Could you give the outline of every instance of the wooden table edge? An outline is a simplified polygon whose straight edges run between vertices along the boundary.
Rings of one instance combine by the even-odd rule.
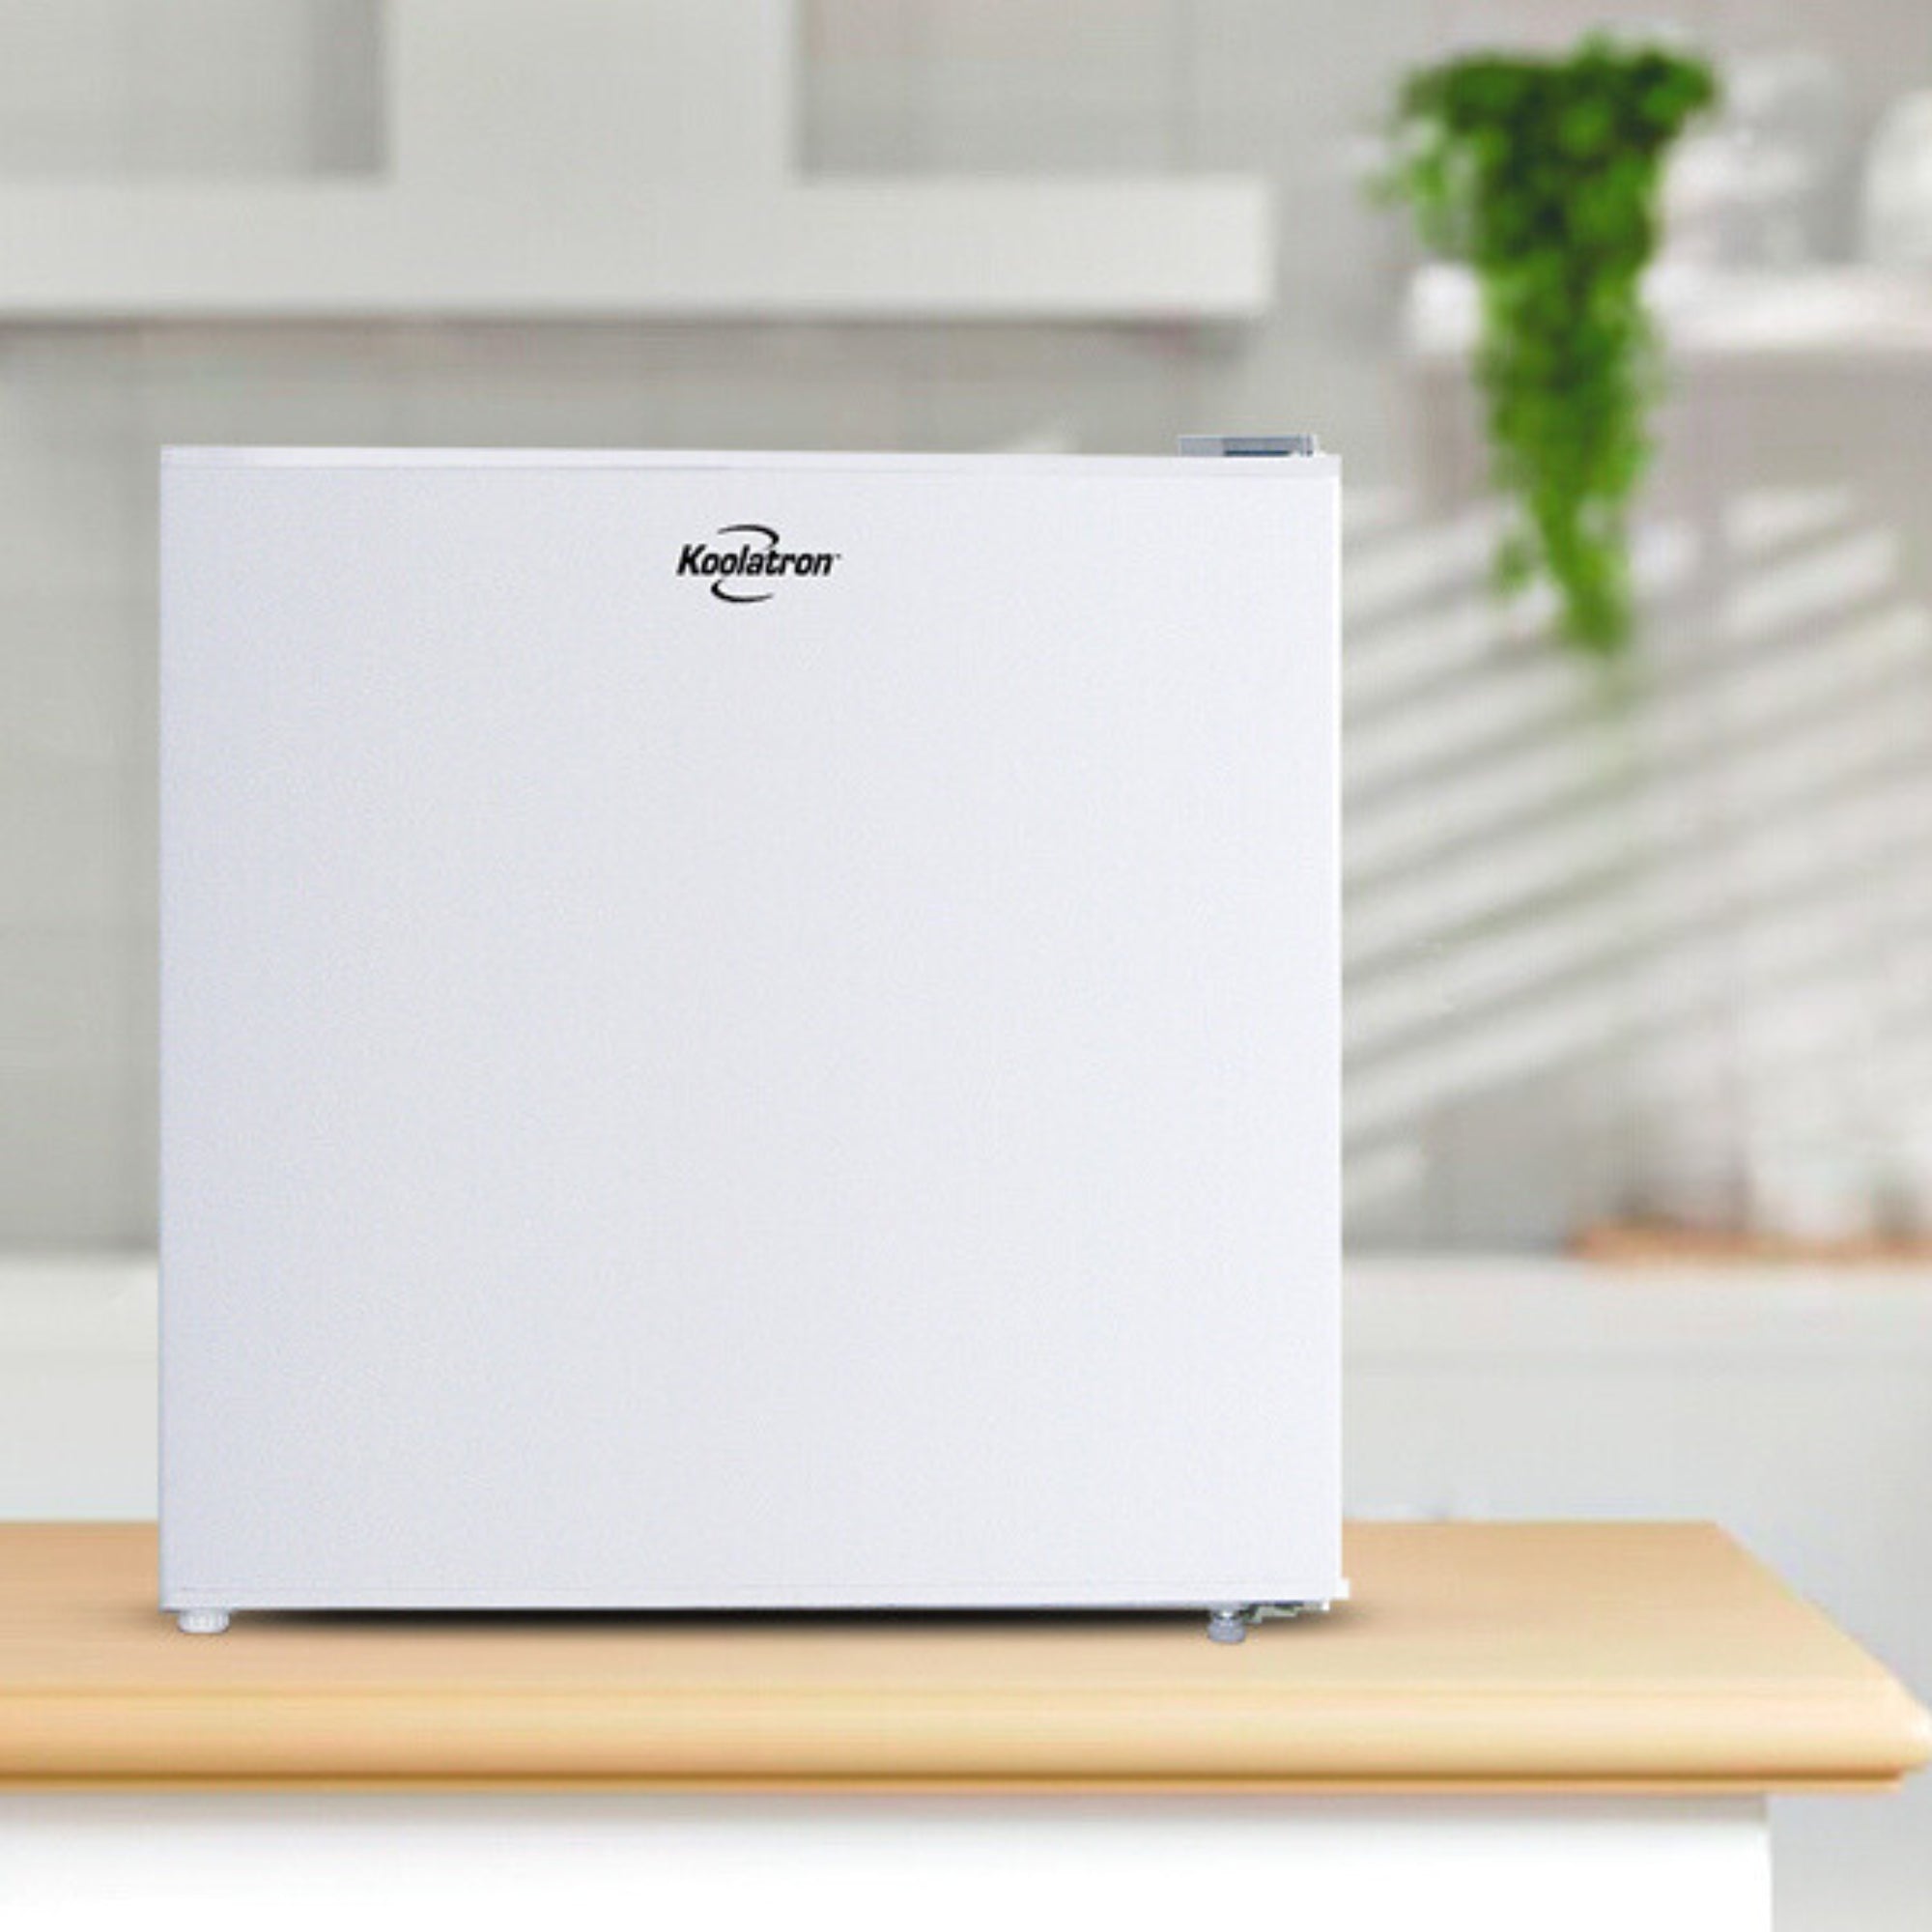
[[[447,1794],[637,1793],[646,1795],[801,1798],[816,1797],[1122,1798],[1382,1798],[1605,1797],[1673,1799],[1706,1797],[1882,1796],[1901,1790],[1909,1772],[1868,1777],[1751,1776],[1662,1778],[1535,1776],[1468,1779],[1204,1778],[1067,1778],[1064,1779],[869,1777],[775,1779],[635,1776],[279,1776],[109,1775],[86,1777],[0,1775],[0,1795],[122,1792]]]

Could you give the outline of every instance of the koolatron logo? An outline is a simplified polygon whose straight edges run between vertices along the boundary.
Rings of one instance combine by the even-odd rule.
[[[711,595],[726,603],[747,604],[769,601],[777,592],[770,580],[830,576],[840,553],[784,549],[777,530],[761,524],[747,523],[720,527],[714,541],[699,540],[682,545],[675,575],[708,580]]]

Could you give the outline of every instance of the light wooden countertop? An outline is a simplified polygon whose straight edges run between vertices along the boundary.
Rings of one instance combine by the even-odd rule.
[[[186,1638],[156,1611],[152,1525],[0,1525],[0,1782],[18,1783],[629,1783],[663,1786],[1396,1790],[1756,1790],[1888,1785],[1932,1756],[1932,1719],[1877,1663],[1717,1529],[1699,1524],[1416,1524],[1357,1525],[1347,1548],[1355,1600],[1324,1619],[1263,1626],[1237,1648],[1209,1644],[1198,1618],[1005,1618],[240,1617],[225,1637]]]

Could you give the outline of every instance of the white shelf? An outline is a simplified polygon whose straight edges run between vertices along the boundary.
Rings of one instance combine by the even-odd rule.
[[[1653,271],[1646,288],[1652,310],[1672,355],[1682,359],[1740,363],[1808,361],[1863,365],[1932,359],[1932,270],[1920,274],[1860,265],[1827,266],[1793,271],[1733,270],[1671,264]],[[1479,312],[1476,286],[1468,270],[1438,263],[1414,276],[1406,307],[1405,335],[1411,356],[1426,364],[1462,362],[1474,347]]]
[[[270,319],[384,316],[786,316],[872,318],[1238,319],[1262,314],[1272,297],[1267,195],[1243,179],[901,181],[720,189],[659,187],[595,197],[466,193],[448,186],[56,186],[0,188],[0,319],[77,320],[227,316]]]

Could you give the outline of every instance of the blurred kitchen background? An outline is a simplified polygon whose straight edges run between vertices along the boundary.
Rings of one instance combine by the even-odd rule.
[[[1916,1680],[1932,1679],[1932,9],[1892,0],[1685,0],[1659,12],[1536,0],[0,0],[0,1514],[152,1513],[152,1250],[156,1211],[156,471],[165,442],[543,444],[1165,451],[1182,430],[1315,430],[1348,464],[1345,681],[1351,1506],[1359,1513],[1709,1515],[1739,1531]],[[1593,29],[1671,36],[1712,57],[1727,100],[1673,162],[1658,297],[1672,385],[1635,534],[1637,675],[1624,696],[1553,639],[1546,602],[1495,603],[1467,286],[1366,190],[1403,74],[1462,48],[1566,48]],[[1906,1800],[1794,1806],[1781,1873],[1789,1926],[1922,1927],[1932,1896],[1932,1786]],[[432,247],[387,211],[402,189],[440,199]]]

